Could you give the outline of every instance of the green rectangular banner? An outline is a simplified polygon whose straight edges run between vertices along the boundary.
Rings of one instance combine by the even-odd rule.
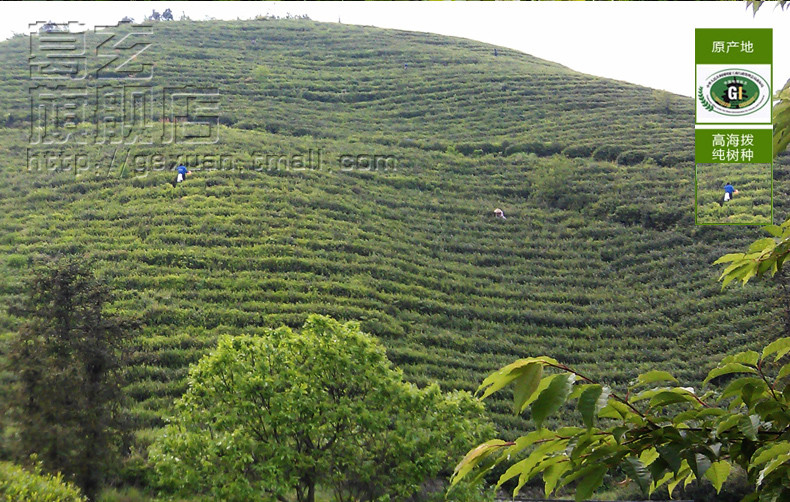
[[[770,164],[772,160],[772,129],[695,129],[695,160],[697,164],[704,163],[763,163]]]
[[[695,34],[695,48],[696,64],[772,64],[772,44],[773,40],[772,29],[741,29],[697,28]]]

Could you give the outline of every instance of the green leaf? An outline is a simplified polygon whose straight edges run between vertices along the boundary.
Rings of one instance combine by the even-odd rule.
[[[667,486],[668,492],[671,498],[673,492],[677,485],[689,476],[693,475],[687,463],[686,463],[684,468],[681,469],[671,482],[669,482]]]
[[[700,407],[702,406],[697,400],[692,393],[685,389],[681,388],[674,388],[667,390],[663,390],[650,399],[650,407],[655,408],[683,402],[687,402],[691,403],[696,407]]]
[[[599,418],[605,418],[614,419],[618,420],[623,418],[623,417],[619,410],[612,405],[613,399],[603,408],[601,410],[598,414]]]
[[[723,256],[718,259],[713,263],[714,265],[719,264],[738,261],[743,259],[746,255],[743,253],[730,253],[732,254],[727,254]]]
[[[477,389],[477,392],[487,388],[487,389],[480,399],[484,399],[499,390],[503,388],[508,384],[519,377],[525,371],[525,367],[533,363],[548,364],[559,364],[556,360],[546,357],[539,357],[537,358],[525,358],[514,362],[493,373],[486,378]]]
[[[729,363],[711,370],[706,378],[703,382],[703,384],[707,384],[711,380],[720,376],[733,373],[746,373],[757,374],[756,369],[750,367],[740,363]]]
[[[589,429],[593,428],[595,416],[605,404],[609,397],[609,392],[607,388],[605,393],[604,388],[600,385],[595,384],[588,387],[580,396],[577,405],[585,426]]]
[[[650,448],[645,450],[639,455],[639,459],[644,466],[649,466],[659,458],[660,456],[656,448]]]
[[[660,381],[671,381],[677,383],[677,379],[668,372],[659,370],[653,370],[638,376],[637,381],[632,387],[635,387],[652,383]]]
[[[724,279],[723,280],[722,285],[722,289],[726,287],[730,282],[736,279],[739,279],[746,275],[755,265],[751,262],[747,262],[745,263],[737,263],[729,267],[721,274],[720,280]]]
[[[635,481],[644,494],[647,494],[650,486],[651,480],[650,474],[646,467],[642,463],[639,459],[632,457],[627,457],[620,466],[626,474]]]
[[[710,468],[705,473],[706,478],[711,481],[717,492],[717,494],[720,493],[722,486],[728,477],[730,472],[731,467],[730,463],[724,460],[720,460],[711,464]]]
[[[760,358],[760,354],[755,351],[747,351],[728,356],[723,358],[719,364],[721,366],[731,363],[739,363],[752,366],[756,366]]]
[[[786,441],[782,441],[773,444],[769,444],[757,450],[752,457],[750,462],[751,466],[757,466],[769,461],[778,456],[778,455],[790,453],[790,444]]]
[[[526,399],[522,406],[523,409],[532,404],[553,381],[564,374],[556,373],[544,377],[541,379],[536,389],[529,398]]]
[[[613,399],[610,399],[604,408],[601,409],[598,416],[601,418],[606,418],[621,419],[639,426],[643,425],[644,421],[641,416],[635,413],[630,407],[625,404]]]
[[[557,434],[547,429],[542,428],[520,437],[515,441],[513,445],[506,449],[503,453],[504,455],[509,456],[515,455],[519,453],[536,442],[548,439],[553,439],[557,437]]]
[[[785,378],[789,375],[790,375],[790,363],[783,365],[780,369],[779,373],[777,375],[776,379],[779,380]]]
[[[765,383],[762,379],[755,377],[742,377],[737,379],[736,379],[729,383],[718,400],[719,401],[741,394],[744,388],[748,386],[767,390],[767,387]]]
[[[534,393],[539,386],[543,371],[543,365],[539,363],[530,363],[525,366],[520,375],[514,382],[514,412],[519,415],[525,408],[528,400]]]
[[[530,456],[510,466],[500,477],[496,486],[497,488],[501,487],[504,483],[517,476],[528,473],[538,461]]]
[[[501,475],[496,486],[498,488],[514,477],[519,476],[519,483],[512,493],[514,497],[526,482],[539,472],[538,468],[547,458],[548,454],[564,449],[567,444],[567,440],[558,440],[544,443],[536,449],[526,458],[514,464]],[[565,456],[558,456],[557,461],[561,460]],[[543,464],[544,468],[548,468],[550,464]]]
[[[538,447],[525,459],[515,465],[520,465],[517,474],[519,474],[519,482],[513,492],[514,497],[518,492],[533,476],[537,474],[536,467],[547,458],[547,456],[567,448],[568,440],[558,439],[544,443]],[[501,476],[497,486],[499,486],[508,480],[512,478],[514,473],[510,468],[506,473]],[[560,457],[564,458],[564,454]]]
[[[575,379],[575,375],[570,373],[557,375],[546,388],[540,394],[531,406],[532,417],[538,426],[550,415],[558,410],[565,403],[567,398],[571,391],[572,386]]]
[[[467,454],[455,468],[452,478],[451,485],[453,486],[457,483],[477,466],[481,461],[487,457],[493,452],[509,444],[501,439],[493,439],[479,445],[467,453]]]
[[[696,409],[687,410],[676,415],[672,420],[673,424],[676,426],[687,421],[698,421],[710,417],[719,417],[728,414],[727,411],[719,408],[698,408]]]
[[[702,453],[697,453],[688,456],[686,460],[689,460],[689,465],[692,471],[695,475],[697,479],[701,479],[709,469],[712,464],[710,459]]]
[[[630,429],[630,427],[623,425],[612,428],[610,432],[613,438],[618,444],[622,442],[624,436]],[[618,416],[614,418],[619,418]]]
[[[776,242],[773,238],[767,237],[768,238],[759,239],[753,242],[748,249],[748,253],[753,253],[765,251],[767,249],[772,249],[776,246]]]
[[[572,468],[571,462],[561,462],[553,465],[544,471],[543,477],[544,483],[544,492],[547,496],[551,495],[556,487],[559,480],[566,472]]]
[[[653,481],[649,489],[648,495],[650,496],[660,487],[674,478],[674,473],[670,471],[665,473],[661,478]]]
[[[775,153],[784,151],[790,143],[790,128],[785,128],[783,129],[777,129],[774,134],[773,139],[773,150]]]
[[[584,436],[588,432],[586,428],[582,427],[576,427],[571,426],[567,427],[561,427],[556,430],[557,435],[565,437],[575,436],[584,434]]]
[[[721,278],[732,275],[739,269],[745,266],[751,265],[750,260],[745,259],[743,260],[734,262],[724,269],[720,277]]]
[[[602,485],[604,476],[607,472],[607,468],[603,466],[594,466],[582,479],[578,484],[576,488],[575,500],[578,502],[589,499],[598,488]]]
[[[757,434],[760,422],[760,418],[759,415],[754,414],[749,416],[742,416],[738,424],[738,428],[744,435],[744,436],[753,441],[757,441]]]
[[[763,227],[764,230],[769,233],[775,237],[780,238],[782,237],[782,231],[781,227],[771,224],[773,225],[768,225]]]
[[[758,487],[762,485],[766,477],[767,477],[777,469],[782,466],[790,460],[790,454],[785,454],[777,457],[768,463],[760,472],[756,483]]]
[[[682,446],[675,444],[670,444],[656,448],[661,458],[667,463],[674,473],[678,473],[681,468],[683,460],[681,456]]]
[[[567,457],[563,454],[559,454],[557,455],[547,455],[532,469],[530,478],[535,476],[539,473],[543,473],[544,477],[545,477],[547,471],[551,470],[554,466],[561,466],[573,467],[567,460]],[[518,493],[514,492],[514,496]]]
[[[790,337],[785,337],[777,340],[773,342],[764,348],[762,355],[763,360],[770,355],[776,353],[775,361],[777,361],[786,354],[790,352]]]
[[[739,423],[742,417],[739,415],[733,414],[722,420],[718,425],[716,429],[716,433],[720,436],[721,434],[734,427]]]

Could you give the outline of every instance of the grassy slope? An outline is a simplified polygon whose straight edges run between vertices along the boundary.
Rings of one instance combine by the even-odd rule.
[[[417,383],[439,380],[446,388],[475,388],[485,374],[519,356],[547,354],[574,364],[592,376],[622,383],[646,368],[666,368],[693,382],[722,354],[760,343],[767,335],[764,284],[720,293],[712,260],[760,235],[749,230],[693,227],[693,165],[687,162],[693,149],[691,100],[673,96],[669,113],[661,109],[650,89],[580,74],[530,56],[476,42],[433,35],[301,21],[254,21],[157,24],[150,58],[156,62],[154,85],[217,85],[222,93],[220,144],[194,148],[202,152],[297,152],[320,148],[330,157],[345,153],[386,154],[399,157],[397,171],[198,172],[176,191],[167,185],[171,172],[134,176],[25,172],[26,40],[19,38],[0,44],[0,96],[10,128],[3,129],[0,202],[0,301],[16,295],[29,257],[57,251],[89,254],[118,293],[113,309],[141,314],[148,324],[137,338],[128,387],[140,428],[159,426],[162,414],[183,390],[187,365],[211,348],[220,333],[256,332],[285,323],[297,327],[310,311],[360,321],[365,329],[382,337],[392,359]],[[560,148],[605,145],[645,152],[654,159],[634,167],[576,157],[531,155],[532,142],[556,143]],[[493,402],[494,416],[504,430],[520,427],[504,401]],[[135,152],[178,153],[175,146],[130,148]],[[0,332],[13,330],[18,320],[0,314]],[[494,207],[502,207],[509,219],[499,222],[490,216]],[[90,150],[108,162],[112,148]]]

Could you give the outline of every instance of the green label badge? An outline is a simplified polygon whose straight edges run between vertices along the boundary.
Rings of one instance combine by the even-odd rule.
[[[730,29],[709,29],[697,28],[695,32],[695,58],[696,64],[771,64],[773,57],[772,45],[773,40],[772,29],[768,28],[754,29],[750,28]]]
[[[769,86],[763,77],[753,71],[735,68],[731,68],[718,71],[709,76],[698,88],[698,97],[703,107],[709,111],[728,116],[741,116],[748,115],[764,107],[770,100]]]
[[[759,163],[770,164],[772,160],[772,129],[695,129],[695,159],[697,164],[704,163]]]

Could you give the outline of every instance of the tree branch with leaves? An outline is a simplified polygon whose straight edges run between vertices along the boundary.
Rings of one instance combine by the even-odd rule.
[[[708,375],[703,384],[729,379],[723,389],[712,389],[700,394],[691,387],[682,387],[670,373],[657,370],[640,375],[622,395],[549,357],[526,358],[516,361],[486,378],[478,390],[485,398],[509,385],[514,385],[514,411],[520,414],[528,409],[537,428],[514,441],[490,440],[471,450],[456,467],[452,479],[453,485],[464,479],[480,480],[497,465],[517,459],[499,478],[497,487],[515,479],[514,497],[532,478],[542,477],[547,496],[566,486],[575,485],[576,501],[587,500],[602,485],[607,474],[623,481],[634,481],[647,496],[665,485],[671,495],[681,483],[685,486],[695,480],[708,480],[719,492],[736,465],[745,471],[756,489],[745,501],[790,500],[790,490],[785,481],[790,473],[790,363],[782,364],[790,352],[790,338],[782,338],[768,345],[762,352],[748,351],[725,357]],[[542,425],[550,415],[573,402],[584,426],[549,430]]]

